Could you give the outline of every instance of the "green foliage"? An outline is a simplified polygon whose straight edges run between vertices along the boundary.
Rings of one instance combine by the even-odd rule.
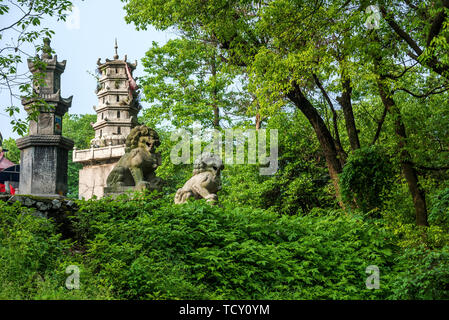
[[[342,1],[278,0],[254,4],[250,1],[215,1],[211,4],[196,0],[166,3],[152,0],[122,0],[125,4],[127,22],[134,23],[137,29],[145,29],[150,25],[163,30],[173,28],[179,31],[179,44],[188,39],[203,40],[218,50],[219,59],[228,67],[240,70],[249,81],[245,89],[257,102],[257,115],[263,117],[276,115],[282,108],[292,104],[306,116],[324,153],[330,176],[335,184],[335,197],[340,198],[337,174],[341,172],[348,151],[364,147],[378,143],[391,155],[395,174],[401,162],[411,163],[416,171],[428,166],[439,173],[432,175],[441,180],[448,179],[447,173],[441,174],[440,169],[447,168],[448,146],[447,95],[449,68],[447,56],[447,23],[443,22],[448,9],[444,2],[424,1],[412,4],[408,1],[383,1],[378,4],[383,13],[377,29],[365,24],[371,16],[365,13],[368,1]],[[295,212],[295,202],[302,202],[296,196],[314,189],[309,181],[321,178],[300,174],[287,175],[288,168],[279,188],[273,186],[271,196],[280,198],[285,193],[292,209],[285,210]],[[381,181],[365,194],[357,194],[372,181],[365,180],[357,185],[339,186],[346,190],[346,201],[352,203],[355,194],[360,207],[366,211],[377,208],[382,185],[388,185],[390,181]],[[412,179],[414,172],[406,176],[414,198],[420,198],[422,192],[418,192],[423,179]],[[415,209],[420,224],[426,224],[426,211],[417,205]],[[179,59],[173,69],[182,73],[184,66]],[[202,107],[198,113],[200,120],[207,109]],[[376,175],[364,177],[372,180]],[[171,89],[169,80],[165,85]]]
[[[285,111],[272,117],[267,121],[267,129],[278,129],[278,149],[279,155],[278,164],[279,168],[274,176],[264,176],[260,174],[258,165],[240,165],[226,166],[222,174],[223,178],[223,190],[220,195],[222,201],[230,204],[237,203],[259,208],[269,209],[286,214],[306,213],[316,206],[327,207],[333,207],[333,199],[329,189],[327,169],[312,130],[307,124],[306,118],[300,112],[289,112]]]
[[[433,225],[437,225],[444,226],[448,231],[449,227],[449,188],[445,188],[435,195],[432,202],[432,208],[429,215],[429,222]]]
[[[381,206],[379,199],[382,192],[387,192],[394,178],[394,172],[391,163],[382,149],[376,146],[371,146],[356,150],[349,156],[340,176],[341,189],[344,200],[349,203],[355,199],[356,203],[365,212]]]
[[[65,114],[63,118],[62,135],[74,141],[74,147],[80,149],[86,149],[90,147],[90,141],[94,138],[95,132],[90,123],[96,122],[96,115],[84,114],[86,115],[69,114]],[[72,156],[73,151],[70,151],[68,157],[68,197],[78,198],[79,184],[79,171],[83,166],[79,163],[74,163]]]
[[[104,199],[98,201],[78,202],[81,206],[76,218],[79,222],[77,229],[88,237],[81,241],[86,247],[87,256],[98,275],[101,287],[110,289],[118,297],[128,299],[156,298],[161,299],[348,299],[383,297],[388,291],[370,291],[365,288],[365,268],[370,264],[376,264],[388,270],[394,247],[385,239],[389,237],[381,227],[369,224],[336,211],[325,215],[287,216],[247,207],[222,208],[210,205],[202,201],[190,202],[184,205],[173,205],[171,196],[156,199],[152,196],[126,201],[126,195],[114,202]]]
[[[97,116],[89,114],[80,115],[76,114],[68,114],[68,113],[64,115],[62,129],[63,127],[63,136],[67,137],[75,142],[75,148],[82,149],[86,149],[90,147],[90,142],[94,137],[95,132],[91,124],[96,122]]]
[[[182,38],[168,41],[162,48],[155,41],[143,60],[146,76],[140,79],[142,84],[146,100],[152,104],[144,113],[143,117],[150,126],[161,125],[164,120],[169,122],[176,128],[189,126],[195,121],[208,128],[222,126],[228,126],[232,115],[242,114],[246,109],[245,104],[249,103],[248,95],[245,91],[240,92],[232,87],[238,80],[238,73],[225,65],[220,59],[221,53],[218,48],[210,44],[206,41]]]
[[[81,265],[82,261],[71,254],[69,241],[61,239],[61,235],[57,233],[55,224],[50,220],[34,216],[31,211],[20,206],[18,202],[13,205],[0,201],[0,299],[85,299],[91,297],[101,298],[101,294],[93,287],[86,287],[84,291],[68,291],[64,286],[66,277],[65,270],[68,265]],[[84,278],[88,281],[88,274],[86,270]],[[80,267],[84,272],[84,266]],[[93,289],[95,294],[91,295]]]
[[[21,163],[20,162],[20,151],[17,146],[15,140],[12,138],[8,138],[3,141],[3,148],[7,150],[8,150],[5,155],[9,160],[17,164]]]
[[[449,144],[447,113],[449,61],[447,57],[447,20],[434,35],[434,22],[445,12],[440,1],[380,1],[386,12],[379,29],[370,30],[364,26],[366,1],[343,1],[276,0],[255,5],[253,1],[183,1],[123,0],[128,20],[142,30],[152,25],[160,29],[176,28],[181,36],[161,47],[154,43],[143,60],[146,74],[141,80],[146,100],[152,104],[143,114],[141,121],[157,129],[162,143],[159,148],[163,161],[156,173],[168,183],[162,193],[123,195],[115,199],[76,201],[80,209],[70,219],[75,239],[62,240],[53,221],[36,217],[18,204],[10,205],[0,202],[0,298],[11,299],[423,299],[448,299],[449,277],[449,196],[447,163]],[[279,130],[279,169],[274,176],[260,176],[258,165],[225,166],[219,206],[210,206],[202,200],[173,205],[174,192],[191,176],[192,165],[174,165],[169,158],[175,142],[170,140],[170,126],[186,128],[196,121],[207,127],[248,128],[247,117],[256,114],[266,128]],[[413,200],[406,180],[399,175],[400,162],[410,162],[419,176],[418,186],[426,192],[430,227],[416,227]],[[89,148],[95,116],[66,115],[63,124],[63,134],[75,141],[76,148]],[[81,290],[69,291],[64,287],[67,265],[78,265],[81,271]],[[339,210],[329,182],[330,176],[339,171],[343,165],[339,185],[343,198],[352,210]],[[365,284],[369,264],[380,268],[380,290],[368,290]],[[79,165],[73,164],[69,155],[69,196],[77,197]],[[14,56],[0,57],[1,74],[15,74],[15,64],[22,58]],[[361,148],[355,148],[349,129],[352,111]],[[410,48],[411,41],[402,41],[398,29],[405,30],[417,45]],[[51,30],[27,34],[27,42],[32,42]],[[59,5],[69,2],[44,0],[33,3]],[[40,16],[23,22],[38,27]],[[8,12],[9,6],[0,4],[0,16]],[[20,89],[26,93],[33,86],[23,83]],[[12,106],[7,110],[12,117],[19,108]],[[18,155],[11,140],[11,157]],[[51,6],[39,8],[46,14]]]
[[[403,252],[397,259],[399,261],[397,268],[402,270],[392,284],[392,299],[417,299],[436,300],[449,299],[449,248],[447,245],[439,250],[430,250],[424,246],[416,248],[406,248]]]
[[[449,238],[442,230],[434,227],[428,230],[412,226],[394,230],[381,220],[365,220],[361,217],[348,215],[340,210],[313,209],[308,215],[281,215],[272,211],[232,205],[212,206],[203,201],[191,201],[182,205],[173,205],[173,195],[135,193],[121,196],[113,201],[107,198],[87,201],[78,200],[79,210],[71,218],[75,239],[62,240],[52,220],[36,217],[18,204],[10,205],[0,201],[0,297],[6,299],[390,299],[446,299],[449,276],[447,263]],[[64,286],[66,277],[65,268],[73,264],[80,268],[81,290],[68,291]],[[380,290],[368,290],[365,285],[367,275],[364,271],[371,264],[380,268]]]
[[[393,226],[400,226],[406,224],[414,225],[415,220],[415,213],[413,205],[413,201],[409,192],[408,186],[404,179],[393,185],[389,191],[388,194],[383,194],[381,198],[379,199],[382,207],[383,208],[382,215],[388,225]]]
[[[411,154],[412,158],[418,169],[421,167],[440,168],[446,168],[446,170],[437,170],[427,171],[426,175],[431,176],[440,183],[448,180],[449,175],[447,171],[448,167],[449,151],[449,121],[446,102],[449,97],[448,93],[444,92],[424,99],[416,99],[404,93],[397,95],[397,100],[400,104],[401,108],[401,114],[407,129],[407,151]],[[424,83],[419,86],[434,86],[433,82],[437,81],[431,77]]]

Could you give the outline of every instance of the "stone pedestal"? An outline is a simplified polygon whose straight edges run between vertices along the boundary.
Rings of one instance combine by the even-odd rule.
[[[139,189],[134,186],[114,186],[106,187],[108,186],[104,187],[104,192],[103,196],[105,197],[112,196],[112,198],[116,198],[118,196],[127,192],[133,192],[139,190]],[[151,180],[145,189],[151,192],[154,191],[160,191],[161,188],[163,183],[161,179],[157,177],[155,177],[152,181]]]
[[[114,199],[119,196],[127,192],[131,192],[135,191],[134,187],[130,186],[116,187],[114,188],[105,186],[104,188],[103,195],[105,197],[111,197]]]
[[[34,135],[21,138],[16,141],[18,147],[21,151],[20,187],[19,185],[20,194],[47,195],[66,195],[67,191],[67,169],[68,151],[72,149],[74,144],[72,140],[66,138],[59,135]]]
[[[79,172],[79,198],[88,200],[95,196],[98,198],[102,198],[104,195],[103,189],[106,185],[106,180],[109,174],[113,169],[119,159],[112,163],[97,163],[94,165],[87,165],[82,168]]]
[[[98,198],[102,198],[104,194],[103,189],[106,185],[106,181],[108,176],[121,157],[125,152],[125,145],[116,145],[100,148],[93,148],[82,150],[74,149],[73,154],[73,162],[78,163],[82,163],[83,167],[79,172],[79,198],[88,200],[95,196]]]

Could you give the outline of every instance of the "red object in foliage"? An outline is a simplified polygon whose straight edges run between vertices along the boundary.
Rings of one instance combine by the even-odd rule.
[[[132,93],[137,89],[137,85],[135,80],[133,78],[131,74],[130,68],[129,67],[127,63],[126,66],[126,71],[128,79],[129,85],[130,96],[132,97]]]
[[[10,193],[11,195],[15,195],[15,190],[11,184],[10,185]]]
[[[0,192],[2,193],[6,192],[6,190],[5,185],[0,183]]]

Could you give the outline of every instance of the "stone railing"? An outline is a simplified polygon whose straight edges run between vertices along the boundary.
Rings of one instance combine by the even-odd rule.
[[[125,154],[125,144],[121,145],[117,145],[98,148],[93,148],[81,150],[75,148],[73,151],[73,162],[84,162],[99,161],[111,159],[115,158],[119,158]]]

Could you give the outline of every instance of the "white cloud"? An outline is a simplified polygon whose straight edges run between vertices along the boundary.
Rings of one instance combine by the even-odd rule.
[[[71,11],[68,15],[66,19],[66,25],[67,29],[72,30],[76,30],[80,29],[80,11],[78,7],[76,6],[72,6],[72,10]]]

